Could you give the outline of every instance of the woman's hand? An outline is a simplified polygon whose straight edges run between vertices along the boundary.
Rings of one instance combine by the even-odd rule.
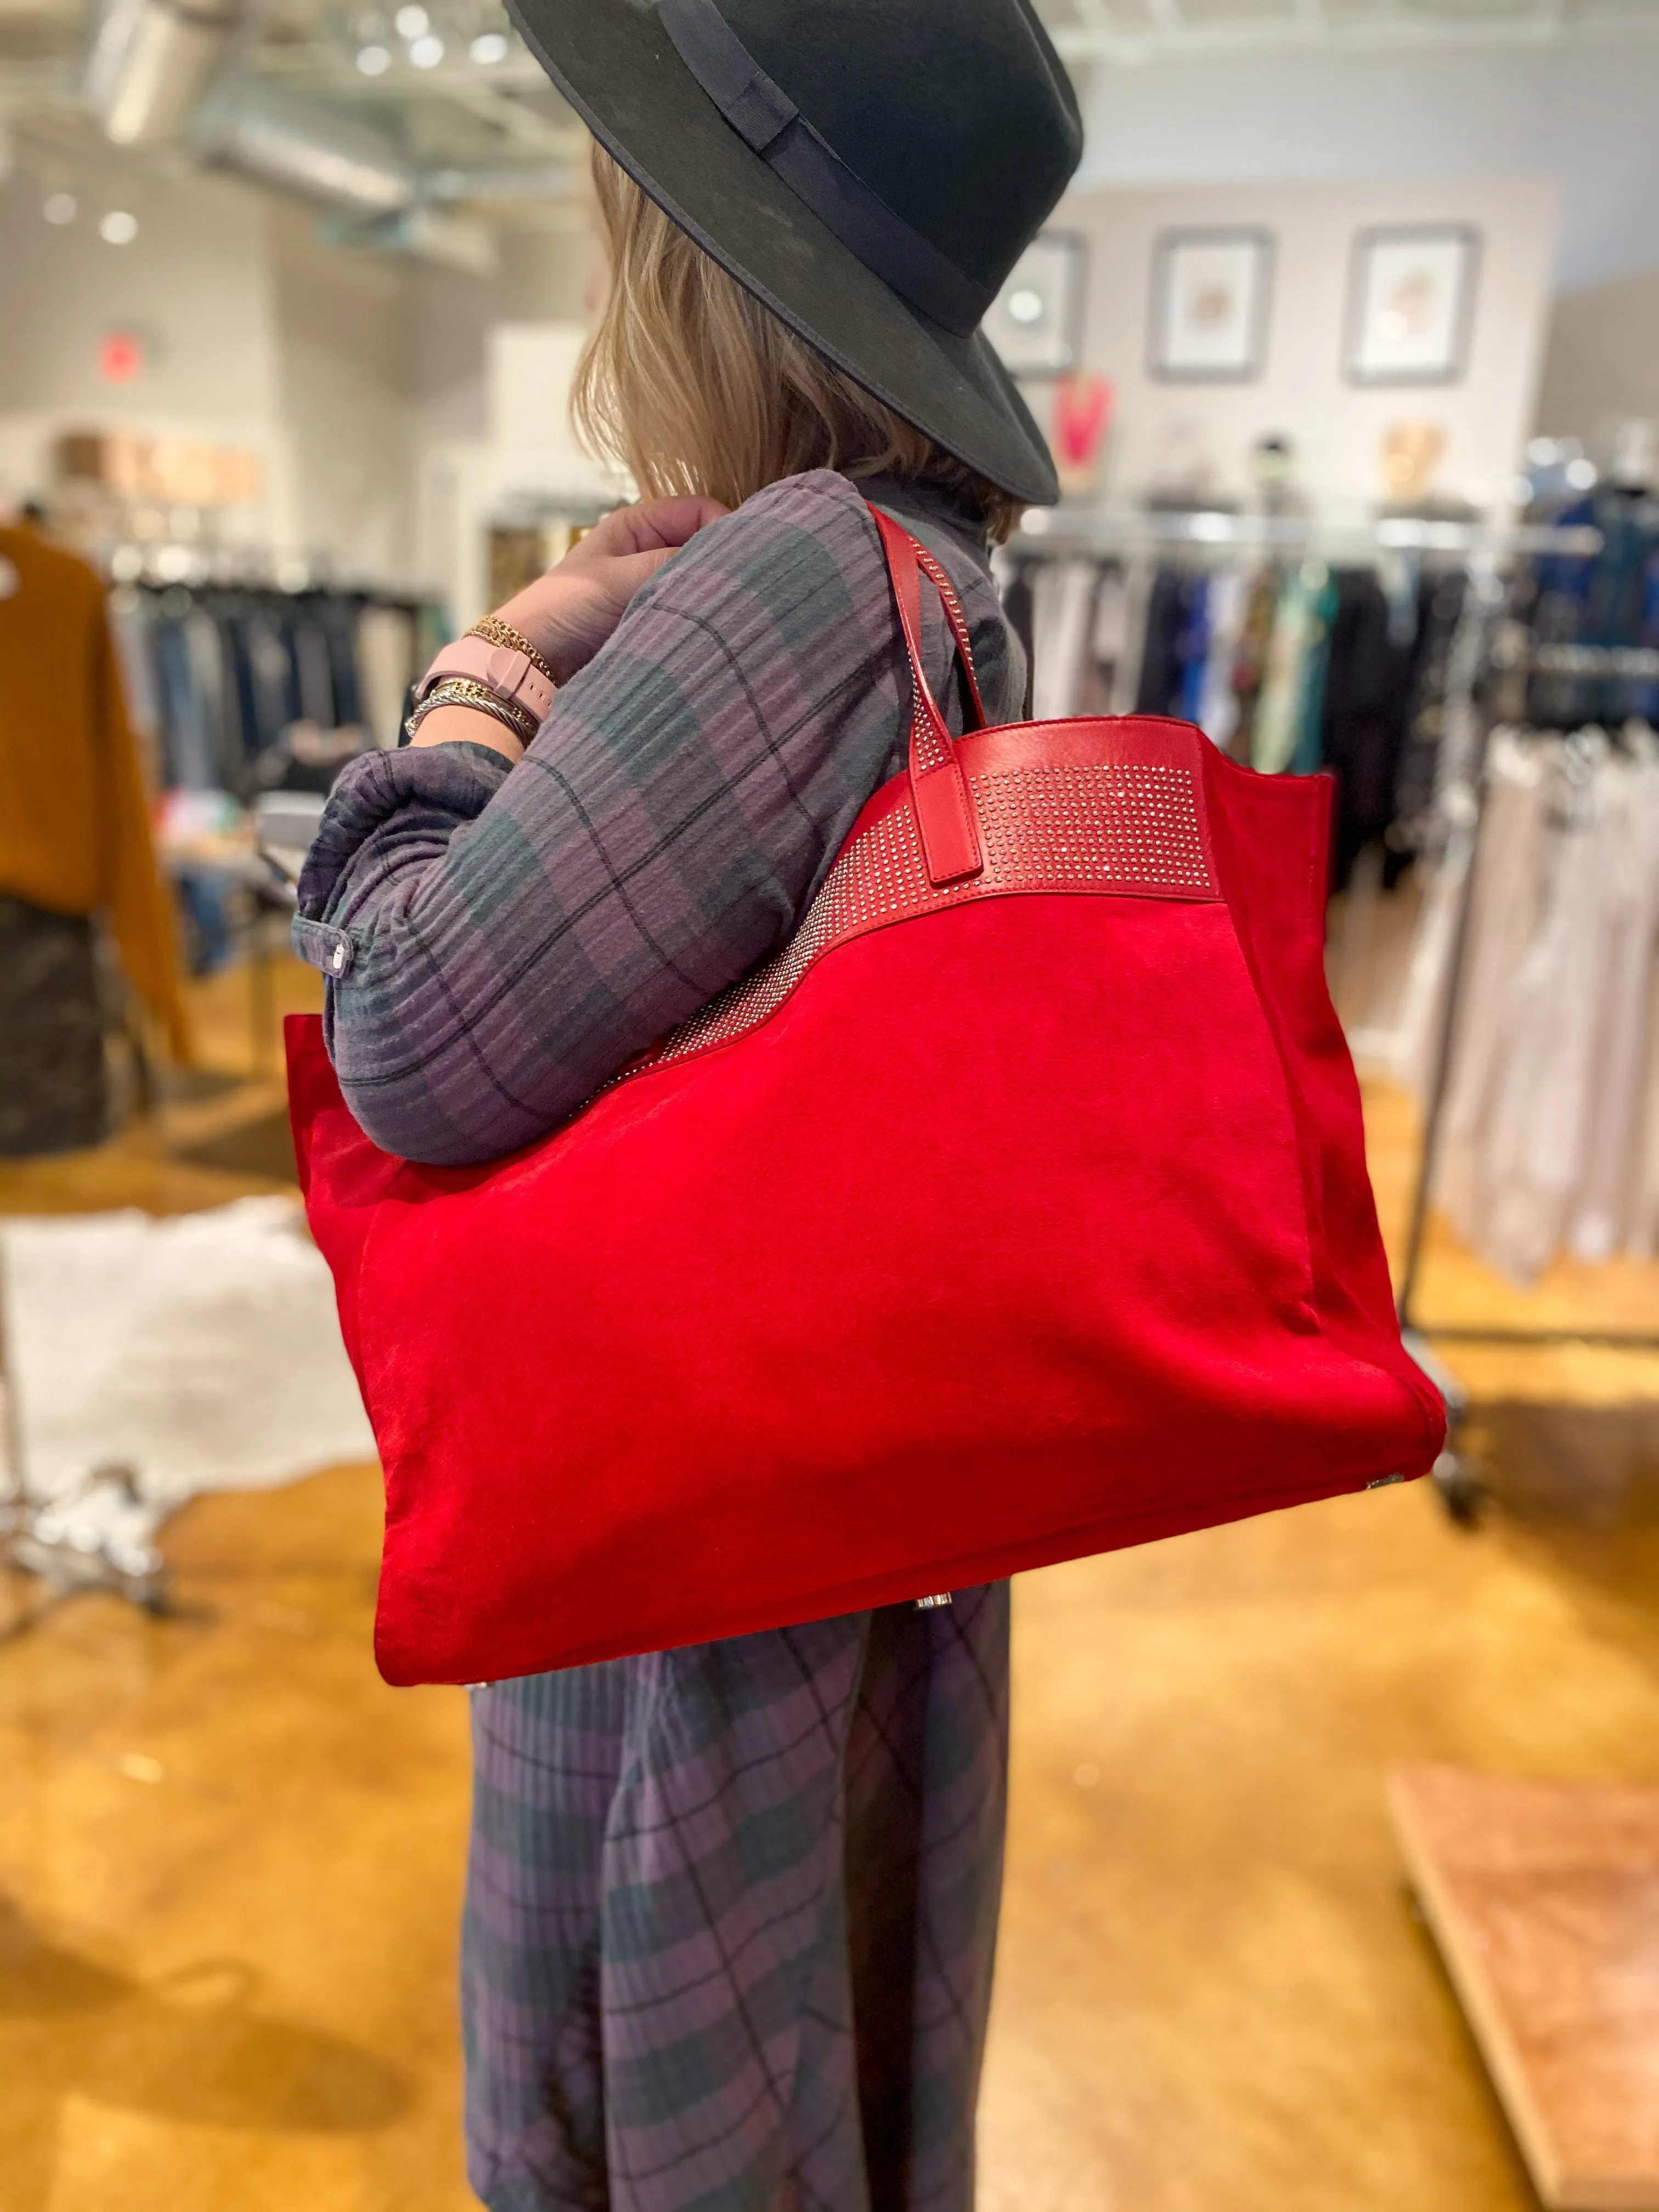
[[[713,499],[690,496],[648,500],[611,513],[552,568],[495,611],[533,645],[562,684],[588,662],[611,635],[634,595],[694,534],[729,511]],[[489,714],[469,705],[454,703],[434,707],[422,720],[412,743],[418,747],[463,741],[483,744],[516,763],[526,749],[514,733]]]
[[[713,499],[689,496],[648,500],[610,514],[552,568],[495,611],[532,642],[562,684],[590,660],[613,632],[635,593],[696,532],[729,511]]]

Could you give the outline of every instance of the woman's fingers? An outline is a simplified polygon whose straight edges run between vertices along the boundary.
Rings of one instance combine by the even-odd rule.
[[[686,495],[648,500],[617,511],[592,535],[597,539],[602,532],[614,528],[620,541],[615,550],[642,552],[661,549],[678,550],[700,531],[730,511],[720,502],[708,497]]]
[[[584,665],[609,637],[635,592],[696,533],[728,511],[718,502],[701,496],[650,500],[611,514],[560,562],[497,611],[536,645],[561,683]]]

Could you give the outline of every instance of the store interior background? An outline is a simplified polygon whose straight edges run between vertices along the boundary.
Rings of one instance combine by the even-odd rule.
[[[1601,1340],[1659,1331],[1659,1265],[1562,1261],[1526,1293],[1499,1280],[1437,1219],[1429,1227],[1428,1310],[1561,1331],[1559,1342],[1441,1346],[1472,1402],[1462,1519],[1425,1483],[1028,1577],[1018,1585],[1010,1872],[981,2131],[985,2212],[1508,2212],[1540,2201],[1518,2123],[1413,1886],[1390,1776],[1445,1765],[1519,1784],[1617,1785],[1650,1838],[1659,1749],[1659,1352]],[[0,42],[0,501],[40,501],[49,526],[122,579],[367,587],[419,611],[410,638],[468,623],[616,489],[570,440],[563,393],[602,280],[586,185],[586,140],[488,0],[425,0],[400,31],[389,7],[288,0],[235,29],[195,117],[152,145],[116,145],[82,93],[91,26],[78,0],[3,0]],[[468,1787],[465,1693],[386,1690],[368,1653],[380,1500],[362,1458],[280,1485],[197,1497],[164,1524],[172,1609],[154,1616],[109,1594],[42,1607],[39,1577],[0,1571],[0,2202],[9,2212],[456,2212],[463,2206],[453,1974]],[[1659,8],[1639,0],[1043,0],[1088,120],[1085,168],[1055,222],[1091,242],[1082,366],[1112,380],[1115,415],[1079,509],[1132,518],[1182,469],[1228,512],[1259,498],[1251,448],[1268,433],[1291,439],[1297,508],[1359,527],[1383,501],[1382,440],[1394,422],[1430,417],[1444,434],[1429,504],[1449,516],[1513,520],[1529,448],[1606,471],[1633,421],[1659,422]],[[276,1020],[318,1002],[318,979],[283,954],[281,909],[245,905],[190,994],[196,1065],[150,1070],[151,1100],[94,1150],[0,1164],[0,1212],[27,1218],[137,1207],[161,1218],[290,1194]],[[1468,224],[1481,235],[1476,318],[1460,380],[1417,390],[1358,389],[1340,371],[1352,239],[1370,227]],[[1160,234],[1247,224],[1274,235],[1274,311],[1262,374],[1248,383],[1170,385],[1146,369],[1150,261]],[[1659,2110],[1659,1859],[1625,1873],[1631,1925],[1648,1928],[1620,2026],[1590,2029],[1562,1958],[1539,1953],[1559,2043],[1590,2040],[1634,2112]],[[1421,1107],[1396,1066],[1365,1069],[1372,1174],[1393,1259],[1404,1262]],[[1382,1018],[1424,897],[1408,876],[1338,992],[1356,1029]],[[246,458],[210,498],[179,496],[204,450]]]

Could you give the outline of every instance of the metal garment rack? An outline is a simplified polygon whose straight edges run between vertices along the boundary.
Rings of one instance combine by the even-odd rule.
[[[122,1464],[93,1468],[73,1492],[46,1502],[33,1494],[28,1485],[15,1357],[9,1341],[3,1241],[0,1239],[0,1567],[30,1577],[43,1596],[9,1621],[0,1623],[0,1643],[37,1626],[55,1605],[71,1596],[97,1590],[116,1593],[150,1613],[165,1613],[169,1607],[168,1571],[152,1539],[156,1514],[143,1506],[134,1471]],[[76,1510],[98,1490],[118,1507],[117,1517],[92,1518]]]
[[[1127,510],[1063,507],[1030,510],[1005,551],[1017,562],[1230,550],[1283,558],[1315,557],[1337,562],[1360,562],[1390,554],[1413,554],[1468,563],[1494,562],[1538,553],[1591,557],[1602,548],[1601,532],[1595,529],[1521,523],[1504,524],[1391,514],[1346,519],[1296,514],[1246,514],[1224,510]]]

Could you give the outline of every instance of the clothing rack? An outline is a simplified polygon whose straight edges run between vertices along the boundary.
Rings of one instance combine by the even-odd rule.
[[[428,643],[435,647],[441,620],[427,600],[399,591],[337,586],[290,576],[279,583],[156,574],[117,582],[111,594],[111,617],[129,700],[138,725],[159,741],[163,787],[228,791],[241,799],[281,779],[289,767],[289,731],[351,732],[359,748],[397,742],[405,690]]]
[[[1506,580],[1522,562],[1591,561],[1604,550],[1604,533],[1591,520],[1555,522],[1385,512],[1371,514],[1176,507],[1062,507],[1031,512],[995,562],[1017,626],[1030,632],[1011,589],[1048,565],[1085,564],[1116,571],[1134,622],[1145,622],[1166,577],[1247,573],[1248,591],[1299,574],[1320,589],[1369,569],[1388,586],[1371,599],[1407,603],[1410,644],[1394,654],[1387,734],[1375,718],[1358,741],[1364,754],[1334,752],[1330,763],[1349,770],[1340,812],[1334,872],[1340,886],[1363,848],[1386,827],[1401,869],[1412,852],[1436,852],[1448,833],[1443,809],[1448,792],[1466,780],[1480,740],[1479,695],[1506,642],[1499,623],[1510,601]],[[1269,769],[1318,764],[1299,736],[1292,761],[1275,757],[1273,741],[1254,747],[1249,721],[1267,697],[1264,658],[1255,672],[1260,689],[1240,701],[1239,750]],[[1149,704],[1139,677],[1138,639],[1130,645],[1128,681],[1114,684],[1110,712],[1175,712],[1218,729],[1189,705]],[[1395,764],[1432,757],[1433,786],[1413,795],[1404,820],[1390,809],[1395,793]],[[1323,660],[1308,679],[1316,696],[1326,683]]]

